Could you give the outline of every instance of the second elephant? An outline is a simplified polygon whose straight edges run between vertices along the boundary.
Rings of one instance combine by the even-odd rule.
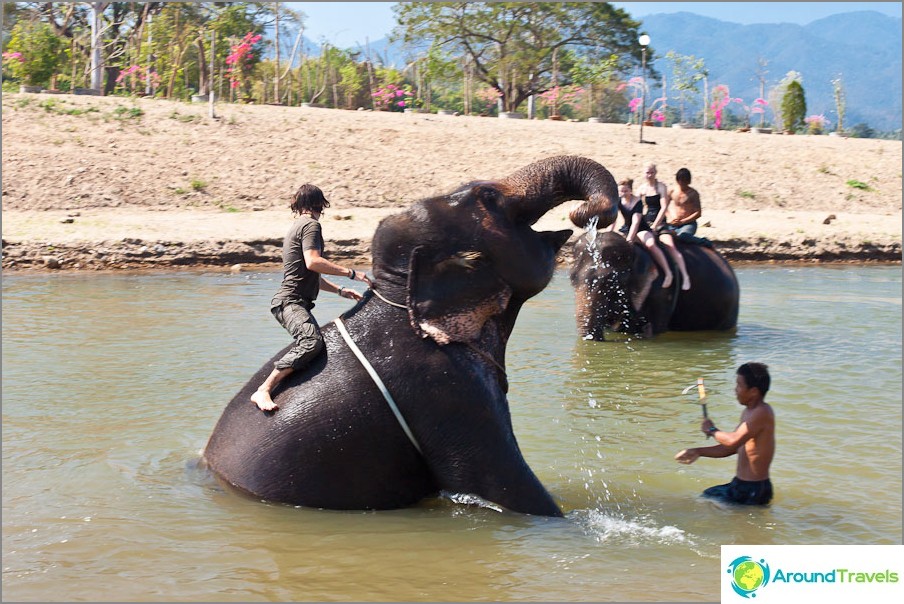
[[[617,233],[590,229],[581,236],[574,246],[571,281],[575,290],[577,327],[581,337],[603,341],[606,330],[649,337],[667,331],[728,330],[736,327],[739,310],[740,290],[735,273],[724,257],[712,248],[702,245],[678,242],[678,249],[683,255],[693,286],[690,290],[680,291],[677,277],[670,288],[661,288],[662,278],[651,257],[643,246],[630,243]],[[582,227],[587,221],[575,220]]]

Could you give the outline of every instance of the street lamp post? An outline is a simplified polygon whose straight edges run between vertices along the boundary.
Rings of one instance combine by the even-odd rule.
[[[640,137],[639,142],[641,143],[645,142],[643,138],[643,128],[645,116],[646,77],[645,66],[646,49],[651,40],[649,35],[644,34],[639,37],[638,41],[642,48],[642,100],[640,118]]]

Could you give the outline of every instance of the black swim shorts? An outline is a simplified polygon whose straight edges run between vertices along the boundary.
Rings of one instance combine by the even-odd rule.
[[[768,479],[760,481],[745,481],[734,477],[730,483],[708,488],[703,492],[703,496],[737,504],[748,505],[765,505],[769,503],[773,496],[772,482]]]

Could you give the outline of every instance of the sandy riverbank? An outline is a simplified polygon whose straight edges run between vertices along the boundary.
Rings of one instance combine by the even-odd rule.
[[[894,141],[655,128],[644,128],[644,138],[657,144],[639,144],[637,128],[619,125],[264,106],[218,105],[218,120],[207,117],[207,107],[176,102],[57,95],[5,94],[2,99],[3,269],[9,270],[79,270],[276,263],[291,215],[285,208],[295,188],[305,180],[319,184],[333,204],[323,219],[328,254],[368,266],[370,237],[381,219],[420,198],[449,190],[469,180],[500,178],[537,159],[560,154],[584,155],[601,162],[618,178],[640,176],[644,162],[654,161],[667,184],[678,167],[689,167],[705,206],[699,234],[708,238],[731,260],[900,262],[902,213],[902,143]],[[568,229],[566,203],[545,216],[536,228]]]

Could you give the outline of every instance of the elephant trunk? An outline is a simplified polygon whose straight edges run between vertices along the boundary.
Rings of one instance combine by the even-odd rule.
[[[617,218],[618,192],[616,183],[610,172],[597,162],[587,158],[575,156],[557,156],[532,163],[499,182],[506,196],[506,211],[514,220],[532,225],[548,211],[566,201],[578,199],[585,201],[571,213],[572,221],[581,228],[594,216],[599,217],[599,227],[609,226]]]

